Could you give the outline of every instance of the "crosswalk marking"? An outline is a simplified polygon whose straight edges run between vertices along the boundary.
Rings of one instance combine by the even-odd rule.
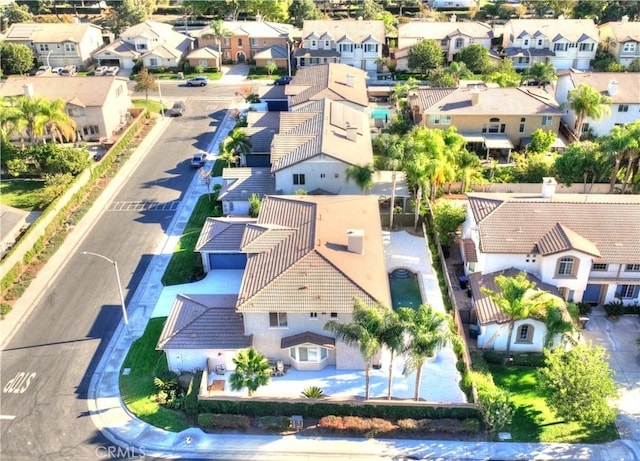
[[[174,211],[178,208],[180,201],[161,202],[153,201],[120,201],[116,202],[112,202],[107,211]]]

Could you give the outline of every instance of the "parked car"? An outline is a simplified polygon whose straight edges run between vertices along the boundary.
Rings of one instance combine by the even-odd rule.
[[[64,67],[53,67],[51,71],[54,74],[61,75],[63,68]]]
[[[108,66],[99,66],[95,69],[94,74],[96,76],[101,76],[106,74],[104,73],[108,70]]]
[[[185,111],[185,105],[184,101],[176,101],[168,112],[170,116],[175,117],[182,116]]]
[[[186,81],[188,87],[197,86],[206,86],[208,83],[208,77],[204,76],[197,76],[199,77],[194,77]]]
[[[207,153],[198,153],[194,154],[190,164],[192,168],[199,168],[205,165],[207,157]]]
[[[68,66],[64,66],[60,72],[60,75],[65,76],[72,76],[76,74],[76,66],[74,65],[66,65]]]
[[[111,66],[105,71],[104,75],[113,76],[117,75],[120,69],[119,70],[119,66]]]
[[[287,85],[291,82],[292,78],[293,77],[288,76],[284,76],[279,78],[274,81],[274,85]]]
[[[38,68],[35,74],[36,75],[40,75],[44,74],[52,72],[51,71],[51,67],[47,65],[43,65]]]

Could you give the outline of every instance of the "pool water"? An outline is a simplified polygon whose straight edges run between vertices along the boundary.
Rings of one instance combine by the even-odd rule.
[[[390,120],[390,112],[388,108],[382,107],[375,107],[371,109],[371,118],[376,119]]]
[[[395,269],[389,276],[390,291],[391,291],[392,306],[394,310],[400,307],[408,307],[416,309],[422,304],[422,299],[418,282],[417,274],[405,269]]]

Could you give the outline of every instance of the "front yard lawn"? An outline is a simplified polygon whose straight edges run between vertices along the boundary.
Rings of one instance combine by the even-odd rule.
[[[154,100],[138,99],[133,99],[132,102],[134,107],[141,108],[145,108],[150,113],[161,113],[163,108],[160,102]]]
[[[495,384],[508,391],[517,408],[510,429],[513,440],[519,442],[591,443],[602,443],[620,438],[613,423],[602,428],[587,426],[577,423],[559,420],[544,399],[544,395],[538,383],[536,368],[524,367],[507,367],[496,365],[489,365]]]
[[[221,216],[221,206],[217,199],[217,193],[201,195],[196,205],[174,252],[162,279],[162,283],[167,286],[185,283],[192,281],[201,276],[203,272],[200,253],[193,252],[199,236],[207,217],[215,216]]]
[[[145,422],[172,432],[179,432],[190,427],[182,413],[161,406],[155,401],[156,388],[154,384],[154,379],[157,374],[168,369],[165,352],[154,350],[162,330],[166,317],[149,319],[144,335],[133,343],[123,364],[123,368],[129,368],[131,372],[127,375],[120,374],[120,388],[122,399],[125,404],[132,413]]]
[[[4,205],[28,211],[32,211],[41,204],[41,200],[38,196],[38,192],[44,187],[44,181],[38,180],[5,180],[0,183],[0,202]]]

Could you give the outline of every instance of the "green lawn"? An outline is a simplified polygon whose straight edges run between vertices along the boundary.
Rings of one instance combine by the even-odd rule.
[[[123,401],[131,412],[145,422],[169,431],[179,432],[189,427],[184,415],[180,412],[161,407],[154,399],[156,390],[153,381],[157,373],[168,369],[164,352],[154,350],[162,330],[166,317],[150,319],[143,336],[133,343],[123,364],[123,368],[130,368],[130,374],[125,376],[121,372],[120,379],[120,389]]]
[[[193,72],[191,73],[184,73],[184,81],[197,76],[205,76],[209,78],[209,80],[219,80],[223,77],[221,72],[207,72],[199,73]],[[150,73],[155,78],[161,80],[177,80],[177,72],[166,72],[164,73]],[[130,79],[135,79],[135,75],[131,74]]]
[[[138,99],[133,99],[132,102],[134,107],[147,109],[151,113],[160,113],[162,108],[159,102],[154,100]]]
[[[221,208],[220,202],[216,200],[217,194],[213,193],[208,195],[203,195],[197,203],[170,261],[162,279],[162,283],[166,286],[180,284],[195,280],[203,273],[200,253],[193,252],[198,238],[207,217],[216,216],[221,216],[220,212]]]
[[[535,368],[521,367],[505,367],[497,365],[489,365],[496,385],[509,391],[517,409],[510,430],[513,440],[521,442],[601,443],[617,439],[619,436],[614,424],[601,428],[586,426],[576,423],[568,423],[557,418],[554,413],[547,405],[542,392],[539,386]]]
[[[223,169],[227,166],[227,162],[223,160],[219,159],[217,159],[214,164],[211,174],[212,177],[218,177],[222,176]]]
[[[38,197],[38,193],[44,185],[44,181],[38,180],[3,180],[0,184],[0,202],[4,205],[9,206],[27,211],[31,211],[40,205],[41,201]]]

